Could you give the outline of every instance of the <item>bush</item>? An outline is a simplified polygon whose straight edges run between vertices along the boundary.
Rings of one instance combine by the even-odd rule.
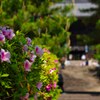
[[[70,34],[72,33],[68,32],[71,23],[76,20],[75,17],[71,16],[67,16],[70,11],[72,10],[73,6],[71,5],[67,5],[63,7],[58,7],[54,5],[59,2],[59,3],[63,1],[61,0],[24,0],[10,0],[9,4],[7,0],[2,0],[1,3],[0,21],[0,24],[4,26],[5,25],[12,27],[15,31],[19,30],[20,31],[26,35],[26,36],[30,37],[36,41],[33,42],[37,44],[37,40],[41,41],[43,41],[42,42],[38,42],[39,45],[44,45],[49,48],[49,50],[55,54],[59,57],[61,57],[64,55],[68,54],[68,53],[70,42],[69,43],[70,38]],[[41,40],[46,40],[44,41]]]
[[[94,47],[96,51],[95,56],[96,60],[97,58],[100,64],[100,44],[99,44]]]
[[[27,100],[25,99],[34,100],[38,100],[36,99],[43,100],[57,100],[58,95],[59,97],[60,90],[59,90],[57,85],[58,79],[58,63],[59,65],[58,59],[57,57],[45,48],[43,50],[42,48],[38,46],[34,46],[34,44],[32,40],[28,37],[25,37],[24,34],[18,31],[17,30],[16,35],[13,30],[9,28],[5,27],[1,27],[0,30],[0,72],[0,99],[18,100]]]

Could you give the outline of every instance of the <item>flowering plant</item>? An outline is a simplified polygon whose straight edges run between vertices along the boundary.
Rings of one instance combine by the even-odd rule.
[[[32,41],[29,37],[25,37],[25,35],[17,30],[16,35],[13,30],[9,28],[5,27],[1,27],[0,30],[0,99],[4,99],[23,100],[57,100],[57,98],[60,92],[57,85],[58,77],[58,59],[56,56],[46,49],[45,48],[43,49],[39,46],[34,46],[33,42]]]

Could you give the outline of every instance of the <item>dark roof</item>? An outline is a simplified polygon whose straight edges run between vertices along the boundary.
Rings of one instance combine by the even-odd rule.
[[[88,3],[90,1],[86,0],[74,0],[76,4],[77,3]],[[72,0],[64,0],[68,3],[72,3]]]

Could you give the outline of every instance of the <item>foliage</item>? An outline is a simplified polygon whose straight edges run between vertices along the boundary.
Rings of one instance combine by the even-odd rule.
[[[57,100],[58,95],[59,97],[60,90],[59,90],[57,85],[58,79],[58,63],[59,65],[58,59],[56,56],[46,49],[41,49],[41,47],[37,46],[35,46],[33,41],[28,37],[24,37],[26,36],[22,33],[18,31],[14,35],[14,31],[11,29],[7,27],[1,27],[0,30],[0,99],[8,99],[17,100],[22,99],[20,100],[25,100],[29,98],[29,100],[36,100],[37,98],[40,100],[50,100],[48,99],[52,98],[52,100]]]
[[[96,50],[96,54],[95,54],[96,59],[98,59],[100,63],[100,44],[97,44],[100,43],[100,39],[99,38],[100,38],[100,34],[99,31],[100,31],[100,20],[97,21],[97,23],[96,23],[96,27],[94,32],[94,37],[97,41],[96,45],[94,46],[94,48]],[[96,35],[96,34],[98,34]],[[97,36],[98,35],[98,36]]]
[[[48,9],[50,5],[53,5],[51,4],[55,3],[59,1],[63,1],[61,0],[49,0],[51,1],[47,0],[33,0],[35,1],[31,0],[26,1],[28,0],[10,0],[9,4],[8,1],[9,0],[2,0],[1,2],[1,6],[3,7],[1,7],[3,11],[7,13],[7,15],[11,16],[16,15],[19,11],[21,9],[25,11],[27,11],[27,10],[32,14],[41,15],[39,16],[44,15],[49,13],[49,9]]]
[[[38,32],[38,37],[36,37],[35,36],[34,41],[37,45],[39,42],[43,45],[47,46],[50,50],[56,54],[56,55],[61,56],[65,53],[67,53],[67,49],[66,51],[63,50],[68,48],[68,43],[67,45],[70,35],[70,33],[66,31],[65,27],[68,26],[69,22],[68,21],[68,17],[66,20],[66,17],[62,16],[59,15],[59,16],[46,17],[44,20],[40,19],[37,20],[38,31],[37,34]],[[64,51],[62,53],[62,55],[60,51]],[[66,48],[65,45],[65,44],[67,44]]]
[[[27,36],[31,37],[34,41],[35,39],[34,43],[37,42],[39,43],[38,44],[47,46],[50,50],[51,51],[59,56],[62,56],[67,52],[68,47],[69,49],[69,44],[66,42],[68,42],[70,37],[70,32],[69,34],[68,30],[70,26],[70,22],[71,23],[75,20],[73,19],[75,18],[66,16],[69,11],[71,10],[72,6],[58,7],[54,7],[56,2],[60,2],[63,0],[34,0],[34,3],[33,0],[10,0],[9,4],[7,0],[3,0],[2,2],[1,0],[1,7],[2,11],[0,15],[0,21],[1,25],[5,25],[14,28],[15,31],[19,30]],[[39,42],[37,40],[37,39],[40,41],[42,42]],[[64,45],[66,44],[67,46],[65,47]],[[46,37],[46,41],[44,40]],[[66,51],[64,51],[62,50],[66,50]],[[15,4],[16,1],[16,6]]]
[[[87,33],[82,34],[78,34],[76,37],[79,42],[78,44],[81,45],[86,45],[84,44],[93,45],[98,45],[96,44],[100,43],[100,38],[99,40],[100,36],[100,32],[99,34],[100,28],[100,20],[98,20],[98,21],[94,23],[94,25],[95,23],[94,28],[90,23],[89,26],[87,26],[86,30],[89,30],[87,31],[85,32]],[[90,28],[90,32],[89,29],[89,27]],[[84,19],[83,18],[83,20],[84,20]],[[92,26],[92,27],[91,28],[91,26]]]
[[[95,46],[96,54],[95,53],[95,58],[99,60],[100,63],[100,44],[99,44]]]

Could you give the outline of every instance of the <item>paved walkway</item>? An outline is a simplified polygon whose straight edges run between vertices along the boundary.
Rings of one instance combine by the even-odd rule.
[[[58,100],[100,100],[100,82],[97,78],[93,76],[93,72],[92,74],[89,70],[93,68],[87,66],[81,67],[83,66],[77,66],[79,65],[81,61],[72,61],[71,64],[71,66],[66,66],[65,69],[60,70],[62,71],[62,73],[64,80],[64,85],[65,93],[61,94]]]
[[[61,95],[59,99],[60,100],[100,100],[100,94],[83,94],[77,93],[79,94],[73,93],[65,93],[61,94]]]

